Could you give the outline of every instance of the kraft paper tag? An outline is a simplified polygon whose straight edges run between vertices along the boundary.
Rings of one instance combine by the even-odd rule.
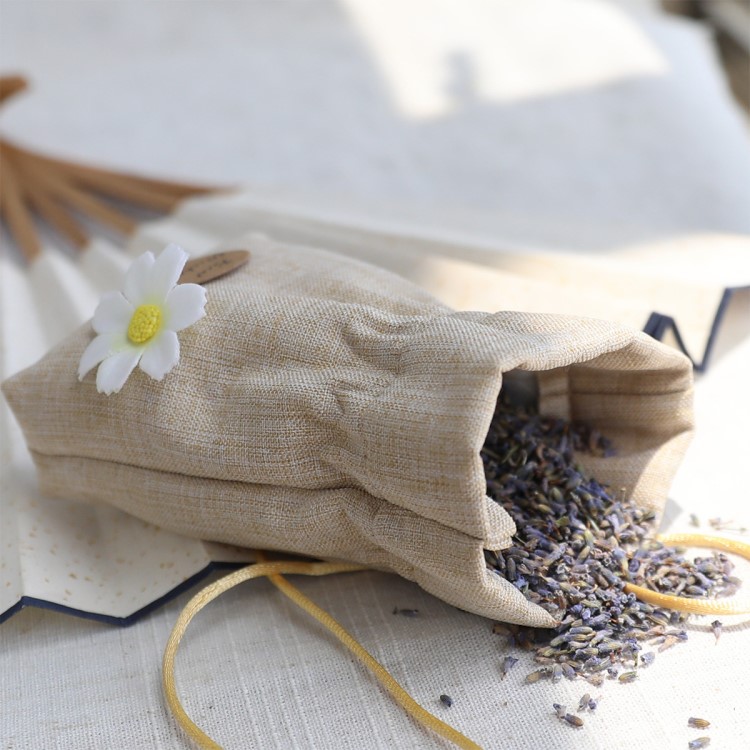
[[[230,250],[192,259],[187,262],[181,275],[178,283],[191,283],[204,284],[231,273],[247,263],[250,257],[250,252],[246,250]]]

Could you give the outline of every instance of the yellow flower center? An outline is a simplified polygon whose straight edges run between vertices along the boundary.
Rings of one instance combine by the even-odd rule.
[[[156,305],[148,304],[139,306],[133,314],[128,327],[127,335],[131,342],[138,344],[144,343],[151,339],[160,329],[162,321],[162,312],[160,307]]]

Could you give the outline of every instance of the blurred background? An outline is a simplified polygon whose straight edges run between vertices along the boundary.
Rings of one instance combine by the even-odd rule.
[[[750,2],[744,0],[661,0],[661,7],[668,12],[705,22],[714,33],[717,47],[733,93],[742,106],[746,113],[750,113]]]
[[[749,14],[747,0],[448,0],[370,1],[366,0],[238,1],[2,0],[0,7],[0,71],[27,75],[32,88],[5,105],[0,124],[3,137],[45,152],[125,170],[221,185],[243,185],[317,206],[361,206],[387,216],[415,217],[445,229],[460,227],[510,243],[577,250],[619,251],[715,237],[746,239],[750,233],[750,152],[747,117]]]

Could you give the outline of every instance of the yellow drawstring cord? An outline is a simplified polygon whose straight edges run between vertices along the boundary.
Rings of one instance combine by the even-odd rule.
[[[191,599],[180,614],[168,640],[163,659],[163,688],[168,706],[184,731],[199,747],[211,750],[221,750],[221,746],[205,734],[189,717],[180,703],[176,688],[174,674],[175,657],[181,640],[192,618],[205,606],[224,592],[243,582],[257,577],[268,576],[272,583],[299,606],[313,616],[364,663],[401,706],[415,719],[464,750],[481,750],[480,746],[421,707],[371,655],[334,618],[318,607],[285,579],[280,574],[324,575],[365,570],[363,566],[340,563],[311,563],[291,561],[259,562],[240,569],[207,586]],[[259,559],[265,559],[259,554]]]
[[[750,613],[750,602],[747,598],[737,601],[733,599],[702,599],[663,594],[647,588],[628,583],[625,587],[625,591],[633,594],[642,601],[664,608],[703,615],[729,615]],[[657,540],[665,545],[676,546],[710,548],[729,552],[750,560],[750,544],[729,538],[697,534],[658,535]]]

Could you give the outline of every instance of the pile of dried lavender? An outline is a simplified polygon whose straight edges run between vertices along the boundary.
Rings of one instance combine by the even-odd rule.
[[[653,663],[655,652],[640,653],[646,644],[661,651],[688,637],[679,627],[689,615],[654,607],[623,591],[626,581],[647,586],[661,592],[693,597],[733,594],[740,582],[731,576],[733,565],[722,553],[689,561],[679,550],[654,541],[654,514],[610,493],[610,489],[584,473],[573,453],[611,455],[611,445],[594,430],[558,419],[542,417],[532,411],[499,403],[482,453],[489,495],[510,514],[518,527],[512,548],[485,554],[488,567],[511,582],[529,599],[550,612],[561,624],[554,630],[510,627],[515,643],[535,652],[537,661],[546,665],[526,679],[584,676],[595,684],[601,684],[605,672],[625,683],[635,678],[634,669]]]

